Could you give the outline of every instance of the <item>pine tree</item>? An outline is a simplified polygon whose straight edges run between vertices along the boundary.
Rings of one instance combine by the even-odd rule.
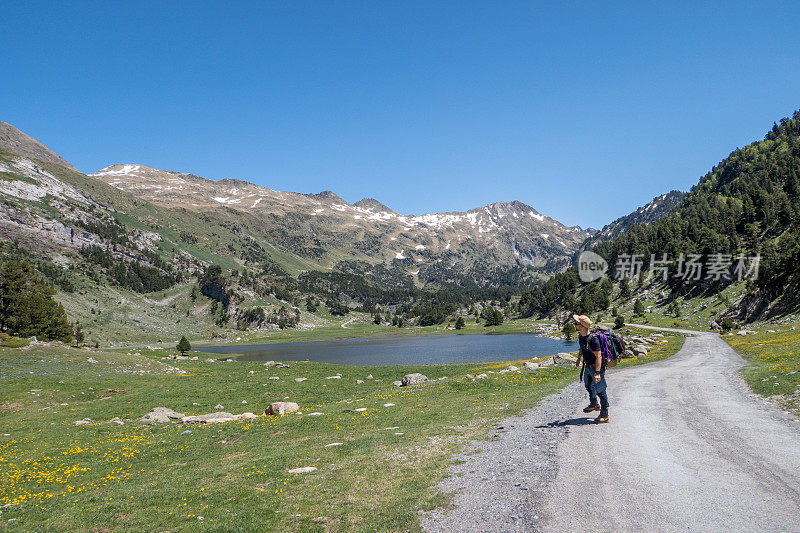
[[[180,352],[184,356],[186,352],[191,350],[192,348],[190,343],[186,337],[182,336],[175,349]]]
[[[625,326],[625,321],[624,316],[620,315],[617,315],[614,324],[614,329],[619,329]]]
[[[75,347],[79,347],[83,344],[85,340],[85,336],[82,330],[82,325],[78,322],[76,322],[75,325],[74,333]]]
[[[568,341],[572,339],[572,335],[576,332],[576,327],[572,321],[567,321],[562,329],[563,334],[564,333],[565,337]]]
[[[635,315],[639,315],[639,316],[643,315],[644,311],[644,306],[642,302],[638,299],[634,302],[634,307],[633,311]]]
[[[455,329],[458,330],[462,329],[465,327],[465,323],[463,317],[459,315],[456,320],[455,325]]]

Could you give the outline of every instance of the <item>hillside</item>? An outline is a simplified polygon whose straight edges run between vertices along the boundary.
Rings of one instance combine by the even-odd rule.
[[[493,300],[505,306],[512,294],[533,283],[537,275],[563,267],[586,234],[579,228],[568,228],[520,202],[498,203],[466,212],[416,216],[401,216],[373,198],[349,204],[330,191],[312,195],[268,190],[240,180],[217,181],[135,165],[111,166],[91,177],[76,171],[51,152],[43,161],[11,152],[24,144],[0,147],[0,263],[28,261],[57,291],[54,298],[62,304],[71,322],[81,322],[90,344],[157,342],[186,334],[193,338],[239,338],[246,332],[288,327],[314,328],[339,325],[340,316],[358,308],[368,314],[381,305],[386,324],[441,323],[459,309],[466,310],[474,301]]]
[[[23,133],[11,125],[0,121],[0,148],[12,153],[31,159],[59,164],[68,168],[75,170],[67,161],[37,140]]]
[[[793,312],[798,308],[798,287],[800,283],[800,171],[800,111],[773,126],[763,139],[736,150],[712,168],[666,216],[649,224],[633,224],[616,239],[598,243],[591,249],[605,258],[612,267],[625,254],[640,254],[646,271],[652,253],[659,259],[666,253],[673,269],[667,281],[642,278],[630,294],[622,295],[608,284],[593,283],[583,286],[578,280],[577,271],[573,268],[552,278],[525,298],[531,313],[551,313],[568,301],[585,312],[603,311],[610,306],[619,307],[627,306],[635,299],[660,294],[655,305],[665,308],[679,298],[717,295],[731,285],[743,285],[742,295],[734,302],[729,302],[713,319],[732,317],[745,321]],[[697,254],[699,262],[704,265],[717,254],[732,261],[731,271],[717,280],[704,271],[696,282],[684,283],[675,275],[680,255]],[[733,269],[739,256],[760,258],[757,276],[740,282]]]

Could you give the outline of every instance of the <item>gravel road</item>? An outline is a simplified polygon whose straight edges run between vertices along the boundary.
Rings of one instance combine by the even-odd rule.
[[[442,490],[458,490],[454,511],[430,513],[422,524],[430,531],[800,531],[800,423],[751,393],[737,373],[744,361],[716,334],[702,334],[688,338],[680,352],[665,361],[608,372],[611,423],[595,427],[581,410],[586,400],[577,384],[543,402],[540,408],[529,410],[493,442],[475,444],[484,451],[465,457],[466,462],[453,468],[459,474],[442,483]],[[527,459],[529,438],[540,447],[545,441],[550,454],[534,453]],[[529,488],[520,499],[521,486]]]

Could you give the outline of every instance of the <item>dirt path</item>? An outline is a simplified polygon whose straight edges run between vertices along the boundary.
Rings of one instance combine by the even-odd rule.
[[[489,445],[490,451],[465,457],[467,462],[454,468],[460,475],[455,511],[440,513],[422,523],[428,531],[445,531],[448,524],[461,531],[509,530],[526,531],[800,531],[800,423],[751,393],[737,372],[744,362],[718,335],[686,331],[698,335],[687,338],[683,348],[673,357],[660,362],[608,372],[611,424],[596,426],[581,410],[587,400],[576,386],[544,403],[544,409],[531,409],[498,441],[508,446]],[[550,456],[533,456],[535,461],[550,461],[554,476],[534,476],[531,469],[517,469],[514,482],[504,481],[503,491],[482,479],[513,457],[526,454],[525,440],[540,439],[543,426],[558,450]],[[517,483],[542,492],[526,495],[520,505],[508,505],[519,497]],[[550,415],[549,423],[541,424]]]

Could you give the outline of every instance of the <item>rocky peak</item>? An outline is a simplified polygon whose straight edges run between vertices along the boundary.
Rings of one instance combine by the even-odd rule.
[[[33,159],[58,164],[66,167],[75,170],[73,166],[42,143],[22,132],[13,126],[4,122],[0,122],[0,148],[29,159]]]
[[[354,203],[353,205],[362,209],[375,213],[391,213],[398,214],[377,200],[372,198],[364,198]]]

